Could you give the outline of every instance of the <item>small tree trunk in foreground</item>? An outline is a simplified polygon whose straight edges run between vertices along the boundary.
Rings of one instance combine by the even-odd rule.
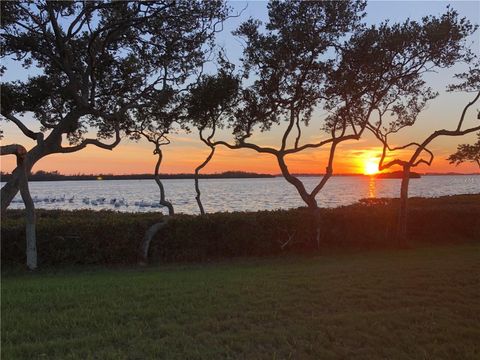
[[[148,262],[148,255],[151,242],[154,236],[162,229],[166,226],[169,220],[170,219],[166,218],[165,219],[157,223],[156,223],[148,228],[144,236],[140,250],[140,258],[139,265],[145,266]]]
[[[408,165],[404,165],[403,169],[403,173],[401,185],[400,204],[398,216],[397,231],[397,243],[400,248],[405,248],[407,245],[407,232],[408,210],[408,191],[410,176],[410,168]]]

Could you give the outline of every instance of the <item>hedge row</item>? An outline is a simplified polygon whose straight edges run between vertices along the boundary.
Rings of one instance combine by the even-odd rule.
[[[203,216],[177,215],[171,218],[167,225],[156,237],[152,243],[150,257],[151,261],[207,261],[213,259],[243,256],[257,256],[272,255],[284,252],[311,252],[328,248],[373,248],[394,246],[393,237],[396,224],[396,211],[399,200],[377,199],[362,201],[354,205],[332,209],[321,209],[318,216],[304,208],[287,210],[234,213],[216,213]],[[37,229],[39,263],[43,265],[70,264],[127,264],[136,262],[139,245],[146,229],[160,219],[162,215],[152,213],[142,214],[132,214],[109,211],[88,211],[37,210]],[[443,242],[480,240],[480,195],[467,195],[430,199],[412,199],[410,203],[409,236],[411,242]],[[22,211],[9,210],[2,220],[1,229],[2,241],[2,265],[23,264],[25,259],[25,231]],[[320,229],[318,243],[316,232]]]

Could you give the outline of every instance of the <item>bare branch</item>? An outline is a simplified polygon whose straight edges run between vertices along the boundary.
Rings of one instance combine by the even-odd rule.
[[[460,131],[462,125],[467,111],[469,107],[470,107],[477,102],[480,97],[480,91],[478,91],[478,92],[474,99],[465,106],[462,112],[459,123],[456,130],[459,131]]]
[[[21,130],[23,134],[30,138],[34,140],[38,140],[39,134],[44,135],[40,133],[36,133],[29,129],[22,121],[12,114],[2,114],[5,118],[11,121]]]
[[[84,140],[79,144],[75,146],[67,147],[59,147],[58,150],[59,153],[70,153],[78,151],[82,149],[83,149],[89,145],[93,145],[106,150],[113,150],[120,142],[121,141],[120,132],[119,128],[117,127],[115,131],[115,140],[110,144],[106,144],[102,142],[97,139],[86,139]]]

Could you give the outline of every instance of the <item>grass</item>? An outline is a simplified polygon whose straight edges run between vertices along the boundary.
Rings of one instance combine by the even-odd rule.
[[[429,247],[402,251],[377,251],[353,254],[242,260],[211,264],[154,266],[144,269],[79,269],[44,271],[37,274],[12,274],[4,276],[2,284],[2,359],[434,359],[480,359],[480,244]]]

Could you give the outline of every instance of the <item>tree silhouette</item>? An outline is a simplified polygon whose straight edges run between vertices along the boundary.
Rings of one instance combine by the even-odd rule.
[[[207,44],[212,42],[217,26],[226,16],[227,8],[221,1],[197,2],[164,0],[143,2],[131,1],[89,1],[61,2],[37,0],[32,2],[1,2],[2,30],[1,34],[2,58],[10,58],[27,68],[36,67],[42,73],[26,80],[2,84],[1,116],[17,125],[24,135],[36,141],[36,145],[26,153],[21,163],[12,173],[12,178],[1,188],[1,209],[3,213],[24,182],[36,162],[46,156],[56,153],[70,153],[82,150],[90,145],[111,151],[120,143],[122,130],[130,132],[136,125],[139,114],[156,111],[170,101],[172,91],[187,81],[190,76],[204,61],[205,53],[209,51]],[[41,132],[35,132],[27,127],[21,117],[30,112],[41,127]],[[86,137],[91,132],[95,133],[94,138]],[[70,146],[62,145],[66,138]],[[110,143],[104,141],[114,138]]]
[[[35,270],[37,267],[37,254],[36,231],[36,219],[34,203],[29,190],[28,181],[28,176],[25,164],[26,149],[22,145],[14,144],[6,145],[0,146],[0,155],[15,155],[17,159],[17,167],[22,170],[20,179],[19,180],[19,188],[26,211],[26,264],[29,270]]]
[[[465,162],[474,162],[480,167],[480,133],[477,134],[477,142],[471,145],[469,144],[462,144],[458,146],[457,150],[454,154],[450,155],[448,159],[451,162],[449,163],[458,165]]]
[[[239,93],[239,83],[240,79],[233,74],[234,67],[225,60],[221,59],[221,67],[216,75],[206,75],[202,76],[196,86],[192,87],[186,99],[186,117],[198,130],[200,140],[211,149],[204,161],[196,167],[194,181],[195,179],[196,200],[201,214],[204,216],[205,212],[201,198],[201,194],[199,182],[199,173],[209,162],[212,158],[215,152],[216,146],[213,139],[218,128],[222,128],[232,120],[232,114],[235,108]],[[206,136],[205,132],[210,132]]]
[[[332,175],[335,156],[338,146],[346,141],[359,139],[378,112],[394,109],[399,123],[408,123],[435,94],[425,84],[421,76],[426,72],[452,65],[470,55],[465,49],[465,39],[475,28],[451,9],[439,17],[425,17],[420,22],[408,20],[400,24],[383,23],[369,27],[362,24],[365,5],[363,1],[347,2],[330,1],[318,2],[292,1],[271,1],[268,6],[269,20],[263,32],[259,21],[250,20],[242,24],[235,33],[245,40],[243,71],[247,74],[231,124],[236,141],[232,144],[225,141],[210,141],[213,146],[222,145],[232,149],[249,149],[274,156],[285,179],[292,184],[308,207],[318,209],[316,197]],[[287,163],[288,157],[310,149],[328,148],[329,152],[325,173],[312,190],[308,191],[300,178],[291,173]],[[279,127],[282,131],[279,147],[265,146],[250,140],[255,131],[268,131]],[[305,126],[316,126],[323,138],[310,142],[302,135]]]
[[[380,114],[377,124],[370,124],[369,128],[382,143],[383,147],[382,154],[379,165],[379,170],[384,170],[394,166],[398,166],[402,167],[402,177],[400,195],[400,206],[398,214],[397,232],[396,234],[398,245],[404,248],[407,244],[408,197],[409,182],[411,169],[421,164],[430,166],[434,159],[434,154],[426,147],[432,142],[439,137],[444,136],[462,136],[480,130],[480,125],[465,127],[465,119],[469,109],[480,99],[480,69],[477,67],[469,69],[470,71],[456,76],[464,81],[461,84],[448,86],[450,91],[454,91],[458,90],[475,93],[473,99],[465,105],[455,128],[450,130],[444,129],[436,130],[421,142],[412,142],[402,146],[391,147],[388,136],[397,133],[402,129],[413,125],[422,107],[414,106],[410,108],[410,112],[400,109],[384,109],[387,111],[391,111],[398,114],[398,119],[389,122],[387,127],[383,118],[384,113]],[[390,154],[391,159],[387,160],[387,151],[392,152],[406,149],[413,148],[415,149],[411,155],[405,160]]]
[[[130,127],[135,123],[134,111],[162,102],[167,90],[185,82],[193,70],[203,63],[205,53],[204,44],[212,39],[218,23],[225,17],[227,9],[221,1],[197,2],[179,2],[168,0],[143,2],[129,1],[118,1],[59,2],[38,0],[30,3],[18,2],[2,2],[2,58],[10,57],[28,68],[34,66],[41,70],[41,74],[25,80],[2,84],[2,116],[17,125],[24,135],[37,141],[37,145],[27,152],[25,160],[28,174],[38,160],[52,153],[69,153],[79,151],[90,145],[111,151],[120,141],[121,131]],[[11,180],[2,188],[2,212],[18,191],[21,170],[15,169]],[[41,125],[41,132],[34,132],[26,126],[20,117],[28,111]],[[62,146],[65,137],[70,142],[70,146]],[[88,132],[97,132],[93,138],[86,137]],[[114,139],[110,144],[106,139]]]

